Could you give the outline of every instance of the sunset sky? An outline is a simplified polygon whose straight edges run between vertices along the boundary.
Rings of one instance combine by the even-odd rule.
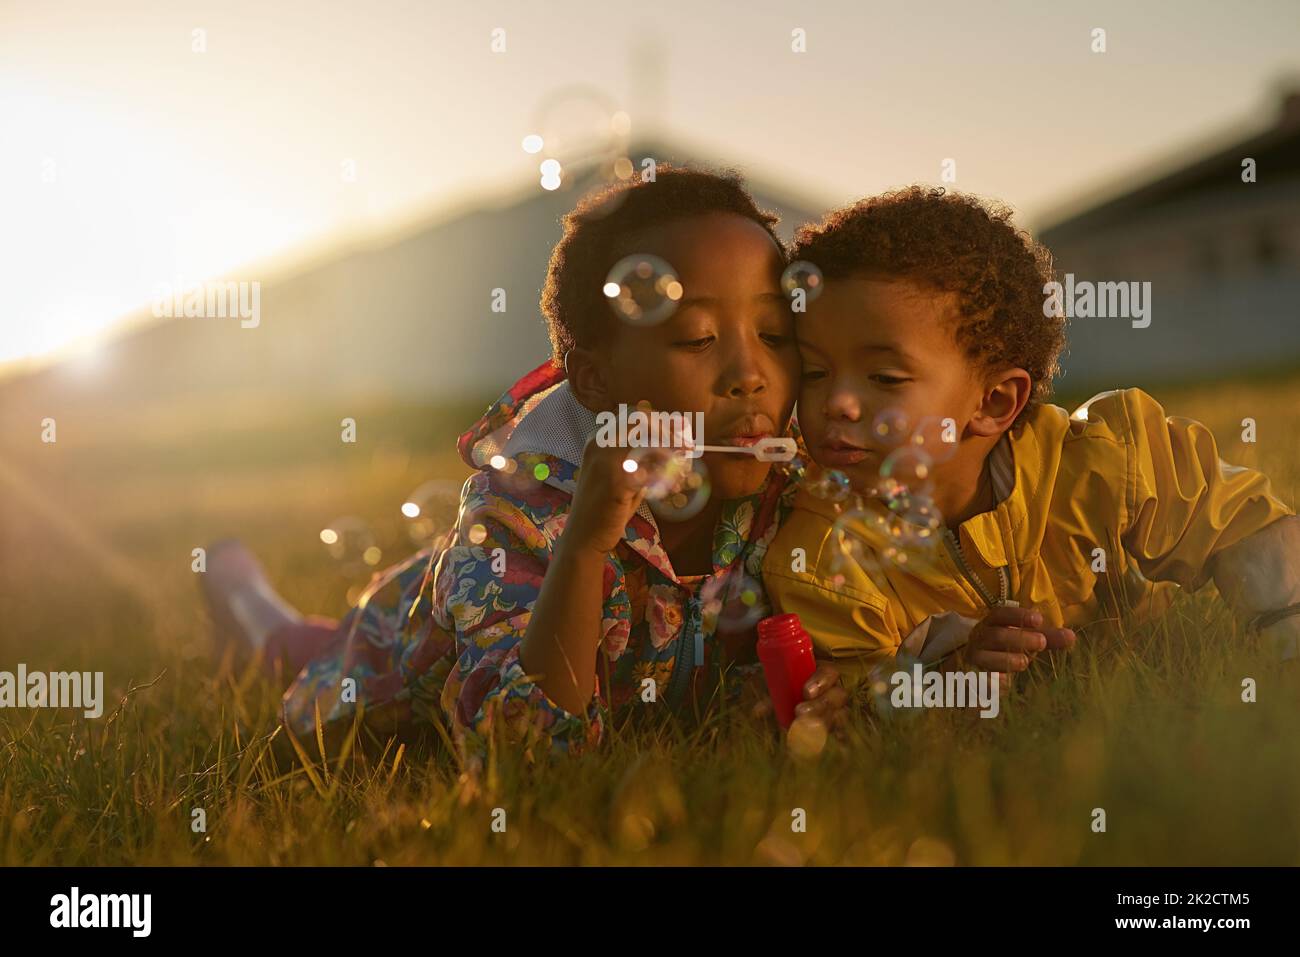
[[[149,303],[159,283],[217,278],[301,257],[423,215],[537,187],[539,159],[520,148],[524,135],[562,136],[626,112],[633,140],[656,129],[715,162],[732,164],[817,203],[832,204],[912,181],[937,181],[944,158],[957,160],[957,188],[1002,198],[1016,206],[1029,226],[1181,155],[1269,124],[1282,81],[1300,71],[1300,22],[1294,2],[988,3],[753,2],[738,14],[698,0],[629,6],[560,0],[552,3],[298,2],[0,2],[0,270],[7,299],[0,323],[0,361],[39,356],[100,331]],[[540,111],[546,95],[576,84],[599,91],[589,110],[545,121]],[[1094,27],[1108,31],[1105,54],[1089,49]],[[806,30],[807,53],[791,52],[791,30]],[[492,29],[505,28],[506,52],[491,52]],[[355,182],[341,172],[353,160]]]

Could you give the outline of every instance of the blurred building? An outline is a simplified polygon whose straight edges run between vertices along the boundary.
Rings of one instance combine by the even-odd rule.
[[[1150,379],[1178,379],[1300,362],[1300,91],[1285,96],[1272,128],[1205,156],[1190,157],[1171,171],[1041,230],[1039,237],[1054,252],[1059,273],[1090,281],[1151,282],[1151,323],[1142,329],[1121,318],[1074,318],[1070,325],[1070,351],[1064,362],[1066,389],[1135,385]],[[1254,160],[1256,182],[1243,182],[1243,161]]]

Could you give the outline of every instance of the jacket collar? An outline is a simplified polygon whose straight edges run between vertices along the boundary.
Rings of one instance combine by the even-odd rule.
[[[974,516],[964,522],[955,530],[964,548],[972,548],[987,566],[1001,567],[1009,564],[1008,545],[1012,540],[1012,530],[1019,525],[1025,511],[1023,490],[1026,484],[1026,478],[1019,474],[1019,466],[1026,456],[1017,456],[1010,433],[1004,433],[987,458],[986,463],[997,504],[994,509]],[[1022,435],[1030,434],[1027,428]]]
[[[567,379],[548,388],[509,436],[501,453],[507,458],[530,452],[541,453],[580,468],[586,444],[597,429],[597,415],[578,402]],[[571,493],[576,490],[576,472],[560,469],[553,471],[546,481]],[[657,530],[653,514],[644,500],[636,513]]]

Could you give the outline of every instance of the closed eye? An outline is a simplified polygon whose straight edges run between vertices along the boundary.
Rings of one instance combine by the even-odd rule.
[[[897,386],[912,381],[910,378],[898,376],[882,373],[870,375],[871,380],[887,386]]]
[[[707,336],[699,339],[675,342],[674,345],[689,348],[695,348],[697,349],[705,347],[714,340],[714,336]]]

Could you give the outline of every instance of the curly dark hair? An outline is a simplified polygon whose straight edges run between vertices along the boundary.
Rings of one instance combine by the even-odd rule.
[[[828,214],[820,224],[805,226],[796,232],[791,258],[815,263],[826,280],[865,275],[905,279],[939,291],[957,293],[959,318],[955,331],[957,343],[971,359],[988,369],[1010,364],[1027,370],[1033,382],[1030,398],[1015,425],[1049,396],[1066,340],[1064,318],[1044,317],[1045,285],[1055,279],[1051,253],[1011,223],[1012,211],[1005,205],[937,187],[912,186],[868,198]]]
[[[561,364],[567,351],[577,345],[587,347],[597,344],[616,319],[602,290],[608,272],[621,257],[636,250],[623,249],[627,237],[636,232],[691,216],[715,213],[735,213],[763,226],[784,255],[784,247],[772,228],[780,219],[773,213],[759,209],[738,172],[731,170],[701,170],[660,163],[656,168],[654,181],[645,182],[638,176],[587,194],[563,220],[564,234],[553,250],[540,303],[549,331],[554,361]]]

